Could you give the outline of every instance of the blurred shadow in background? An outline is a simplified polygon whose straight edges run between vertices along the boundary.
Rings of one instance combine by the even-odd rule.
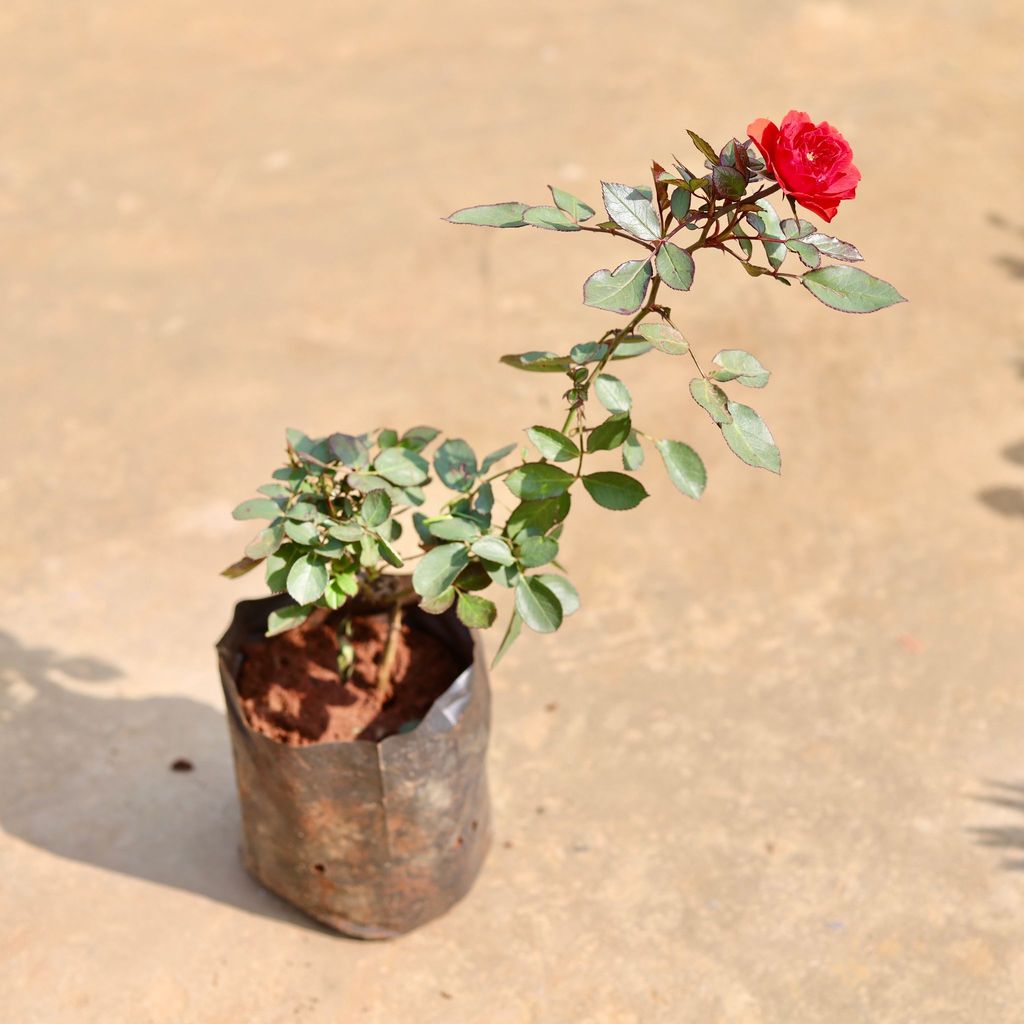
[[[979,500],[993,511],[1007,517],[1024,519],[1024,486],[1003,485],[986,488],[979,493]],[[1002,453],[1009,462],[1024,468],[1024,440],[1006,447]]]
[[[1000,253],[995,258],[996,264],[1002,267],[1012,278],[1024,281],[1024,256],[1005,253]],[[1019,239],[1024,239],[1024,226],[1014,225],[999,213],[995,212],[990,212],[988,217],[989,223],[998,228]]]
[[[99,687],[123,675],[115,666],[87,657],[67,657],[49,648],[23,646],[10,634],[0,630],[0,826],[10,834],[62,857],[194,893],[252,913],[320,930],[317,926],[257,885],[243,869],[238,855],[239,825],[228,738],[223,715],[206,705],[180,696],[131,699],[80,692],[81,683]],[[170,764],[186,759],[192,770],[173,771]]]
[[[976,841],[983,846],[1013,852],[1004,858],[1000,865],[1006,870],[1024,871],[1024,783],[1005,783],[994,781],[987,781],[988,793],[976,798],[979,802],[1016,812],[1020,817],[1020,824],[974,828],[970,830]]]

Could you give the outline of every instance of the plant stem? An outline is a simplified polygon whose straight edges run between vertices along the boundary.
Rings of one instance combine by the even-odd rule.
[[[583,231],[588,231],[623,238],[645,247],[650,250],[654,250],[654,243],[643,240],[617,229],[605,228],[581,224],[577,224],[578,228]]]
[[[377,679],[377,688],[382,697],[382,704],[386,704],[391,698],[393,694],[393,686],[391,680],[401,629],[403,613],[402,604],[396,603],[393,608],[390,617],[388,634],[383,654],[378,668]]]
[[[576,385],[576,389],[586,391],[594,380],[604,369],[619,344],[631,334],[640,321],[654,309],[657,295],[661,282],[660,278],[655,274],[650,294],[646,303],[633,317],[626,326],[616,331],[614,339],[608,343],[608,348],[604,355],[582,384]],[[562,428],[562,433],[566,433],[577,410],[570,409]]]

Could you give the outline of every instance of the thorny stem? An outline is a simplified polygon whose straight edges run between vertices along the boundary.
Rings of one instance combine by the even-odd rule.
[[[653,311],[656,306],[656,298],[661,282],[660,276],[655,275],[649,298],[642,308],[637,312],[625,327],[614,331],[614,338],[608,344],[608,349],[594,368],[587,376],[584,381],[574,385],[574,389],[586,393],[593,381],[603,370],[619,345],[626,337],[630,336],[635,328],[647,314]],[[569,411],[562,428],[562,433],[566,433],[572,422],[573,417],[577,412],[575,405]]]
[[[644,241],[617,229],[607,228],[581,224],[575,225],[581,230],[599,233],[627,239],[641,245],[653,251],[655,247],[653,242]]]
[[[746,266],[751,266],[766,272],[764,276],[783,277],[797,279],[803,275],[796,273],[784,272],[772,268],[762,267],[756,264],[754,264],[723,244],[718,248]],[[777,239],[768,239],[768,241],[780,241]]]
[[[391,679],[401,631],[403,609],[401,603],[396,603],[393,607],[389,622],[389,628],[386,643],[377,674],[377,688],[382,697],[382,703],[386,704],[391,698],[393,694],[393,687]]]

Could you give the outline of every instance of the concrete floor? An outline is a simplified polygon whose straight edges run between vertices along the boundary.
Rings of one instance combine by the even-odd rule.
[[[1024,1019],[1024,711],[1021,651],[1024,574],[1024,216],[1018,208],[1024,7],[1009,0],[687,5],[639,0],[409,3],[7,0],[0,13],[5,70],[0,157],[4,578],[0,607],[0,1016],[14,1024],[432,1024],[809,1024],[1010,1024]],[[864,184],[833,225],[912,301],[874,317],[844,317],[706,255],[695,290],[675,307],[698,351],[746,342],[775,373],[757,403],[784,450],[781,480],[739,465],[686,394],[687,377],[649,359],[623,371],[652,430],[690,439],[706,458],[712,481],[700,506],[672,492],[656,464],[646,475],[653,499],[623,518],[582,504],[563,551],[586,604],[558,639],[526,638],[497,674],[493,772],[498,841],[473,895],[446,918],[392,944],[361,944],[324,934],[251,883],[236,861],[237,811],[212,647],[237,599],[259,593],[259,581],[218,578],[250,533],[229,514],[275,464],[286,424],[317,431],[432,422],[494,448],[555,406],[551,382],[497,366],[500,353],[587,341],[607,319],[577,301],[582,278],[619,255],[614,240],[451,228],[438,219],[460,205],[513,198],[542,202],[549,181],[596,200],[598,178],[641,179],[649,158],[685,152],[684,126],[720,140],[794,105],[839,125],[853,143]],[[182,755],[195,761],[192,775],[167,770]]]

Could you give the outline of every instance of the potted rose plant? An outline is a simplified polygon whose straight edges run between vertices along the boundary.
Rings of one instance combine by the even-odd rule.
[[[636,473],[652,449],[678,491],[697,500],[707,485],[704,463],[689,443],[646,433],[618,364],[653,354],[690,368],[689,392],[731,450],[748,465],[779,473],[781,456],[769,428],[741,394],[767,385],[770,372],[745,349],[724,348],[705,363],[688,341],[667,302],[692,288],[701,251],[726,252],[747,275],[802,288],[834,310],[867,313],[904,301],[894,287],[854,266],[862,257],[856,247],[797,215],[797,204],[829,223],[860,180],[849,145],[833,128],[792,110],[778,126],[762,119],[718,150],[690,131],[704,167],[653,164],[651,186],[601,183],[605,220],[586,202],[556,187],[547,205],[504,202],[461,209],[447,219],[455,224],[601,234],[636,247],[635,257],[592,274],[583,285],[584,304],[624,317],[598,337],[561,353],[530,351],[501,356],[501,362],[520,371],[556,375],[565,401],[562,418],[527,429],[528,448],[512,443],[481,458],[469,443],[424,426],[317,437],[288,430],[285,462],[234,517],[267,521],[227,576],[263,567],[271,597],[241,603],[219,649],[241,800],[246,864],[266,886],[341,932],[367,937],[397,935],[441,913],[469,889],[487,850],[489,820],[484,760],[489,722],[487,671],[478,631],[493,626],[499,613],[489,594],[511,590],[511,608],[495,663],[526,627],[548,634],[579,607],[579,597],[559,561],[559,538],[575,501],[588,500],[617,513],[633,508],[648,496]],[[622,468],[593,468],[595,457],[616,452]],[[425,487],[434,477],[448,495],[430,503]],[[785,198],[790,216],[779,216],[771,196]]]

